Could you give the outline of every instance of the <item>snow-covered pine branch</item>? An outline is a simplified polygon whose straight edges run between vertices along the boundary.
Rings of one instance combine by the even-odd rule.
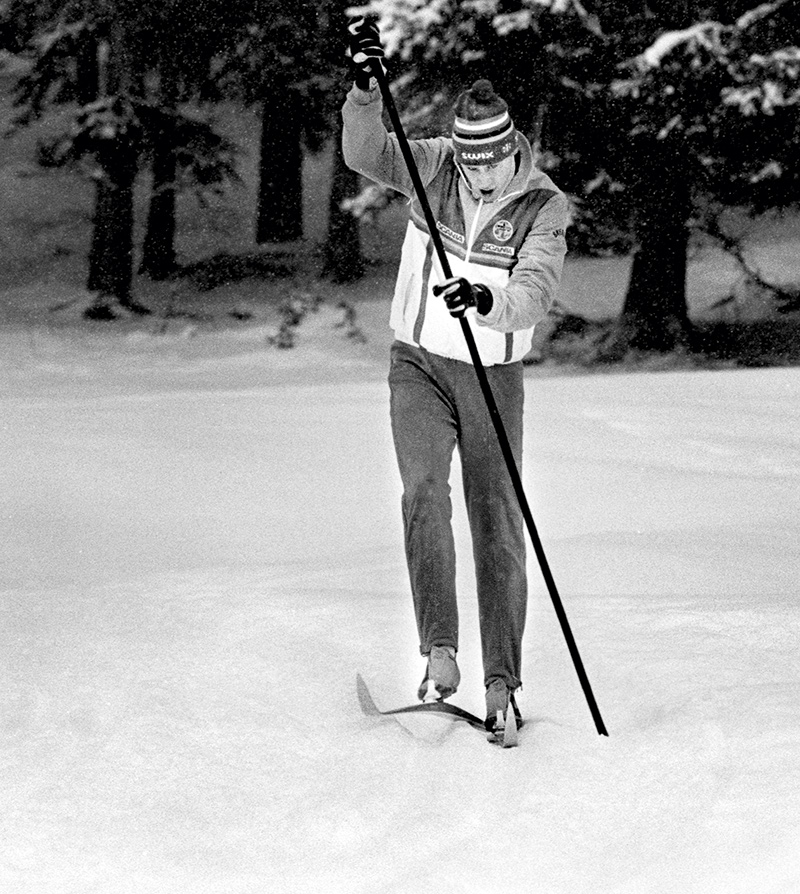
[[[531,27],[536,16],[544,12],[548,12],[553,15],[575,15],[584,27],[597,37],[606,38],[597,15],[589,12],[579,0],[524,0],[522,9],[511,12],[496,14],[493,20],[493,24],[498,34],[503,37],[514,31],[526,30]],[[487,4],[493,6],[495,11],[499,7],[497,3]]]
[[[678,48],[683,47],[690,51],[695,51],[699,48],[705,49],[713,56],[720,58],[726,57],[728,48],[727,44],[734,43],[743,32],[776,12],[790,0],[774,0],[774,2],[763,3],[740,16],[732,26],[727,26],[717,21],[709,20],[696,23],[685,29],[667,31],[662,34],[646,49],[633,60],[634,66],[642,73],[662,66],[666,57]]]
[[[52,30],[43,31],[36,36],[34,43],[35,48],[38,54],[43,57],[50,53],[65,41],[74,42],[90,26],[85,20],[68,24],[58,22]]]
[[[368,3],[348,8],[347,15],[352,17],[365,16],[377,17],[384,49],[387,56],[398,55],[402,58],[408,58],[415,47],[429,45],[431,38],[431,29],[450,20],[454,13],[454,0],[371,0]]]
[[[723,91],[723,101],[726,105],[735,106],[745,115],[764,114],[772,114],[778,108],[800,104],[800,47],[785,47],[767,55],[759,54],[752,54],[736,73],[741,85]]]
[[[717,22],[701,22],[684,29],[665,32],[661,35],[644,51],[634,59],[636,68],[643,73],[661,66],[665,58],[680,46],[687,46],[690,50],[700,45],[716,54],[721,50],[720,31],[723,26]]]
[[[786,4],[795,0],[774,0],[774,2],[769,2],[763,3],[741,15],[736,22],[736,26],[740,31],[745,30],[757,22],[771,15]]]

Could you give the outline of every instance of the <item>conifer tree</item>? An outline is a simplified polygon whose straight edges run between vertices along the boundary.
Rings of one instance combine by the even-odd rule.
[[[209,125],[179,112],[176,102],[209,88],[210,62],[229,32],[219,22],[230,21],[237,8],[236,0],[225,3],[226,20],[220,0],[208,0],[200,7],[185,0],[168,0],[157,6],[143,6],[134,0],[12,0],[4,10],[4,24],[19,37],[20,51],[31,58],[30,72],[19,80],[15,101],[20,110],[15,123],[21,127],[46,114],[53,104],[70,104],[75,112],[72,126],[57,137],[48,155],[56,163],[88,163],[96,193],[87,287],[101,296],[91,315],[110,316],[114,299],[132,311],[147,312],[133,297],[133,186],[142,165],[152,158],[166,160],[166,168],[157,169],[143,267],[165,273],[173,264],[175,170],[200,188],[212,188],[234,175],[232,145],[215,133]]]

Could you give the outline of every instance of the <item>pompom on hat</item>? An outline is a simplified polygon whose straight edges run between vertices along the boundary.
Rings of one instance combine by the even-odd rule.
[[[517,150],[517,133],[504,100],[496,94],[490,81],[482,79],[477,81],[467,90],[460,94],[454,106],[455,116],[452,137],[456,163],[466,165],[495,165],[511,155]]]

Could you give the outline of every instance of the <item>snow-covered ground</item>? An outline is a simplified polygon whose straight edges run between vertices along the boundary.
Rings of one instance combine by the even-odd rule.
[[[293,352],[266,347],[263,332],[116,337],[21,329],[0,334],[0,888],[4,894],[393,894],[527,891],[536,894],[795,894],[800,891],[800,544],[800,369],[571,375],[531,369],[527,378],[525,482],[548,556],[610,737],[598,737],[534,560],[521,706],[529,719],[518,749],[494,749],[475,730],[434,717],[408,718],[401,724],[364,717],[356,699],[355,676],[360,671],[383,707],[410,702],[421,676],[400,536],[399,489],[388,425],[385,332],[358,346],[327,326],[324,312]],[[456,516],[463,614],[461,706],[482,712],[481,677],[468,531],[459,499]]]

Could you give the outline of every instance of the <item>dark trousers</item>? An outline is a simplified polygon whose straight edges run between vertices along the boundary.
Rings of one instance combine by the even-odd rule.
[[[402,505],[406,554],[422,655],[427,655],[433,645],[458,646],[458,611],[456,589],[456,567],[449,479],[453,449],[458,446],[474,556],[485,684],[496,678],[504,679],[512,691],[521,684],[521,647],[527,604],[524,531],[521,512],[474,368],[470,364],[437,356],[417,347],[395,341],[391,351],[390,383],[392,432],[403,486]],[[486,367],[486,373],[517,463],[521,470],[524,389],[522,363]]]

